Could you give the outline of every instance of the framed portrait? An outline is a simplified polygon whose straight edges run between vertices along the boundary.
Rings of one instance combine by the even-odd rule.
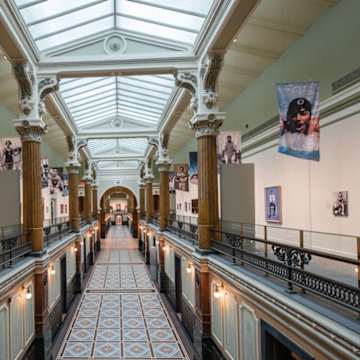
[[[22,144],[20,138],[0,138],[0,170],[20,170],[22,163]]]
[[[217,137],[217,156],[219,163],[226,164],[241,164],[241,152],[240,148],[241,144],[241,135],[239,131],[221,131]]]
[[[198,153],[196,152],[189,152],[189,165],[190,163],[189,169],[189,173],[190,183],[193,184],[197,185],[198,183],[198,168],[197,163]]]
[[[175,172],[175,188],[176,190],[185,191],[189,191],[189,169],[188,164],[176,164],[175,166],[174,164]]]
[[[282,205],[281,186],[273,186],[271,187],[266,187],[265,190],[265,218],[267,222],[280,223],[282,222]]]
[[[348,215],[348,191],[339,191],[334,193],[333,208],[332,206],[333,215],[337,217],[347,217]]]

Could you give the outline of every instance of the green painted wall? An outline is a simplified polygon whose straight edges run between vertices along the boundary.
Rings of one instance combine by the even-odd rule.
[[[359,19],[360,9],[360,0],[344,0],[326,12],[306,33],[305,36],[294,42],[278,60],[267,68],[261,76],[244,91],[228,106],[223,110],[227,112],[227,116],[223,129],[240,129],[243,134],[277,115],[277,102],[275,88],[276,83],[280,82],[303,81],[309,81],[313,80],[320,81],[320,93],[321,101],[331,96],[331,83],[348,73],[354,70],[359,66],[360,52],[360,46],[356,43],[360,35],[360,23]],[[248,129],[245,128],[245,123],[249,125]]]
[[[17,115],[10,111],[4,106],[0,104],[0,138],[7,137],[19,137],[19,135],[16,131],[13,125],[13,120],[16,119]],[[47,143],[43,141],[41,146],[42,156],[49,158],[49,166],[60,167],[64,166],[64,157],[57,152]]]
[[[275,88],[276,83],[280,82],[320,80],[320,95],[322,100],[331,96],[331,83],[348,73],[356,69],[360,64],[360,47],[357,42],[360,36],[360,23],[359,19],[360,9],[360,0],[343,0],[324,14],[306,33],[303,37],[294,42],[276,62],[266,68],[262,75],[256,80],[244,91],[237,96],[224,110],[227,114],[225,122],[222,128],[226,130],[241,130],[242,134],[269,120],[277,115],[277,102]],[[175,162],[182,162],[189,157],[187,153],[195,148],[195,140],[191,139],[175,156]],[[247,123],[249,128],[244,128]]]

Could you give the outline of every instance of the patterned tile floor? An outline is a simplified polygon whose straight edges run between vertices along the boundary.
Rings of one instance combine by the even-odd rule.
[[[150,279],[147,271],[138,252],[132,249],[132,241],[126,227],[115,226],[110,229],[108,237],[104,242],[107,250],[101,252],[89,283],[88,287],[85,291],[60,351],[58,359],[188,359],[183,346],[170,319],[164,306]],[[126,243],[130,245],[126,250]],[[118,263],[114,263],[115,259],[118,259]]]

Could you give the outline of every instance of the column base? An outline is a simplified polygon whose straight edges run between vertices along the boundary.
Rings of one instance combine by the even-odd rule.
[[[206,255],[212,254],[214,252],[210,249],[204,249],[200,248],[197,246],[196,245],[195,250],[196,252],[200,253],[200,254],[205,256]]]
[[[76,273],[75,276],[75,292],[78,293],[82,293],[83,287],[82,289],[83,284],[83,280],[82,273]]]
[[[47,253],[47,249],[44,249],[40,251],[31,251],[30,255],[34,257],[41,257]]]

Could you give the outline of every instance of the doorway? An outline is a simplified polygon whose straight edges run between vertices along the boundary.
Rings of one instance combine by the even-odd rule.
[[[183,313],[182,312],[182,285],[181,266],[181,257],[176,254],[175,255],[175,285],[176,305],[176,312],[179,314]]]
[[[61,294],[62,310],[62,314],[65,314],[67,311],[67,281],[66,262],[66,253],[60,260],[60,279],[61,285],[60,283],[61,290]]]

